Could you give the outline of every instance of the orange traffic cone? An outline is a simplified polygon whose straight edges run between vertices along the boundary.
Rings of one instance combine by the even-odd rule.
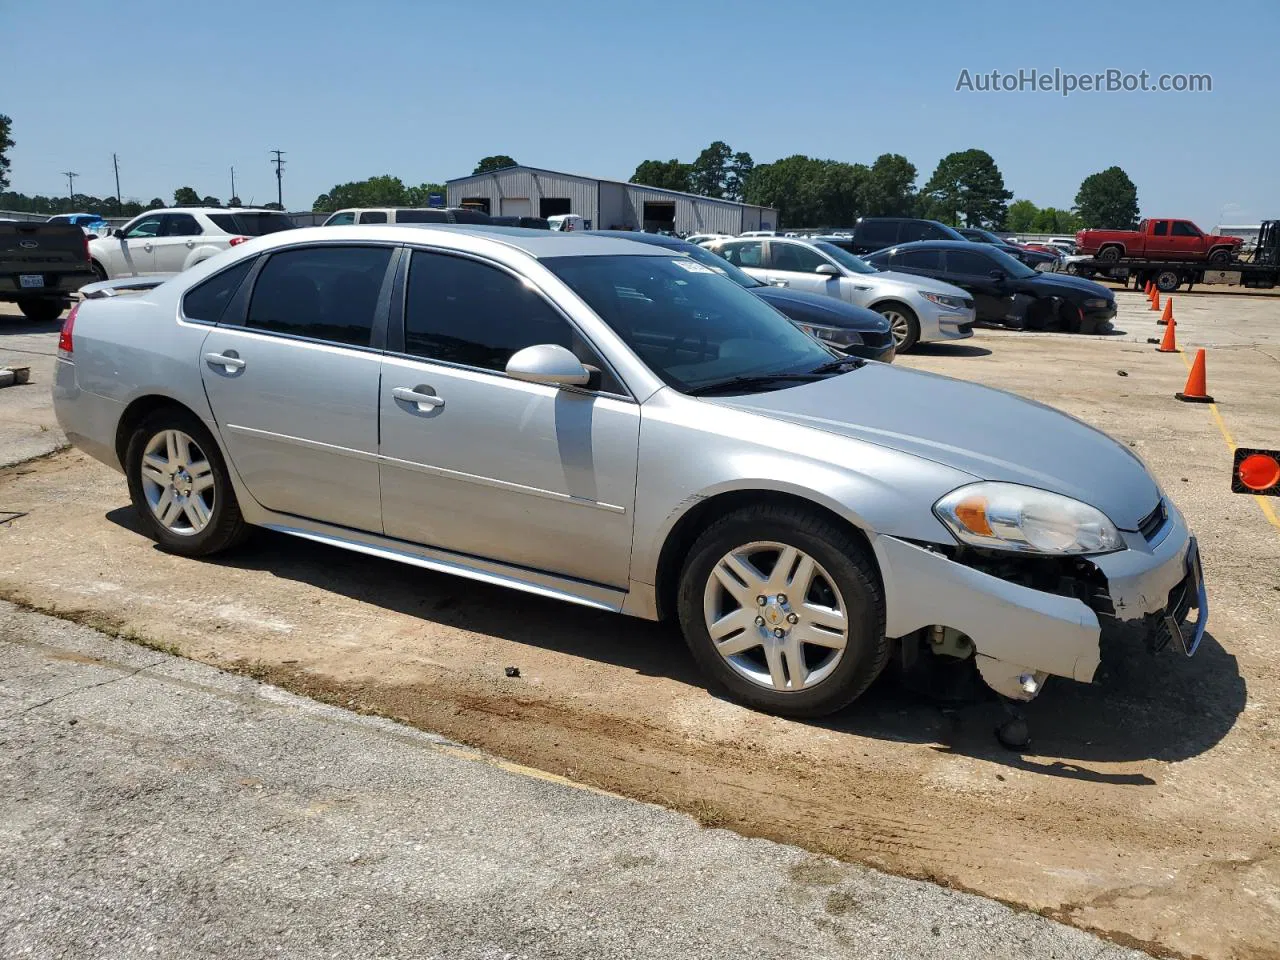
[[[1162,316],[1157,322],[1158,325],[1167,325],[1173,321],[1173,299],[1171,296],[1165,303]]]
[[[1158,352],[1167,353],[1177,352],[1176,337],[1176,321],[1171,319],[1167,326],[1162,339],[1157,349]]]
[[[1144,293],[1149,299],[1151,294],[1152,288],[1152,283],[1149,279],[1144,286]]]
[[[1175,398],[1187,402],[1210,403],[1214,402],[1214,398],[1206,393],[1206,350],[1200,347],[1194,360],[1183,392],[1176,393]],[[1174,325],[1172,323],[1168,329],[1172,331]]]
[[[1159,289],[1153,288],[1151,295],[1151,301],[1150,310],[1155,311],[1159,311],[1161,308],[1160,304]]]

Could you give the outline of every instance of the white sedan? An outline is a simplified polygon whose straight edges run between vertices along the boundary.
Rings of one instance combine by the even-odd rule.
[[[94,272],[103,280],[124,277],[177,273],[253,237],[293,228],[295,224],[286,214],[272,210],[233,208],[169,208],[146,211],[112,233],[89,242],[89,253]]]

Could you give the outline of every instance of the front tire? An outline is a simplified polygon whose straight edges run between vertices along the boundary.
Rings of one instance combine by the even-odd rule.
[[[756,505],[730,513],[707,528],[692,547],[681,575],[677,607],[684,638],[703,671],[742,703],[767,712],[795,717],[818,717],[840,710],[862,694],[883,670],[891,647],[884,635],[884,606],[878,576],[863,544],[837,523],[808,510],[790,506]]]
[[[886,303],[873,308],[889,322],[897,353],[904,353],[916,346],[920,336],[920,327],[918,318],[910,308],[898,303]]]
[[[1230,263],[1232,258],[1231,250],[1220,248],[1211,252],[1208,258],[1209,263],[1219,266]]]
[[[1178,272],[1173,270],[1162,270],[1156,275],[1155,282],[1157,289],[1163,293],[1172,293],[1176,291],[1181,284],[1182,278]]]
[[[95,276],[97,282],[101,282],[109,279],[107,272],[101,264],[95,260],[96,261],[91,261],[91,269]]]
[[[43,298],[18,300],[18,305],[21,312],[26,318],[34,323],[51,323],[57,320],[64,311],[66,304],[62,300]]]
[[[249,526],[243,520],[227,469],[216,442],[200,420],[184,408],[165,407],[147,416],[134,432],[126,449],[125,466],[132,501],[146,533],[167,551],[189,557],[207,556],[225,550],[243,539]]]

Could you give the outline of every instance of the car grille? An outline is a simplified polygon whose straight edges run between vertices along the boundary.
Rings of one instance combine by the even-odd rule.
[[[1153,511],[1139,521],[1138,530],[1148,542],[1152,541],[1163,528],[1168,518],[1167,510],[1162,499]]]
[[[974,327],[974,323],[964,323],[956,326],[956,330],[963,334],[971,333]]]
[[[878,348],[887,347],[892,344],[893,340],[892,331],[882,332],[868,331],[860,334],[865,345]]]

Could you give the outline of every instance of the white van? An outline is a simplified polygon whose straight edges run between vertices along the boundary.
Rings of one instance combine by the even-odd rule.
[[[571,214],[554,215],[547,218],[551,231],[581,231],[586,229],[586,220],[579,215]]]

